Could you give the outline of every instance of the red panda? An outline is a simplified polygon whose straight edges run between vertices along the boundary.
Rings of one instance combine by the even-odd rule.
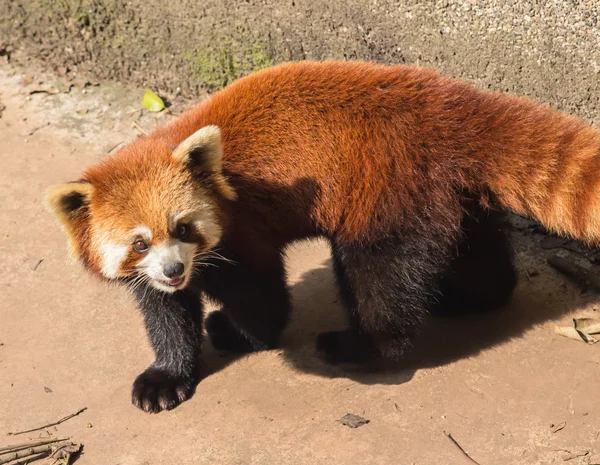
[[[594,244],[600,239],[600,132],[582,122],[526,99],[479,90],[467,83],[443,77],[434,70],[356,62],[302,62],[279,65],[242,78],[152,134],[144,136],[88,169],[77,182],[51,187],[46,200],[67,233],[71,251],[95,275],[125,283],[137,296],[157,360],[134,381],[133,404],[151,413],[172,408],[191,395],[201,375],[199,356],[203,321],[200,292],[222,304],[222,310],[212,313],[205,323],[212,344],[219,349],[249,351],[274,348],[291,310],[282,257],[285,247],[294,240],[322,236],[331,242],[333,266],[350,324],[347,330],[320,334],[316,345],[328,363],[359,361],[372,353],[395,359],[405,353],[423,316],[443,299],[458,307],[502,306],[510,297],[516,278],[505,236],[497,230],[499,210],[505,209],[534,218],[550,230]]]

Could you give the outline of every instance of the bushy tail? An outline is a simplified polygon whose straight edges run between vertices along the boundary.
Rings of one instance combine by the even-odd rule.
[[[525,99],[496,94],[480,94],[479,106],[488,110],[484,117],[486,130],[479,130],[479,158],[474,176],[493,194],[500,205],[515,212],[535,219],[551,231],[578,239],[590,244],[600,245],[600,131],[574,117],[568,116]]]

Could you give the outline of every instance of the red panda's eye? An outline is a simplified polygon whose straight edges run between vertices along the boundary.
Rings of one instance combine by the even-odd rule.
[[[177,226],[177,234],[178,238],[183,239],[185,239],[189,234],[190,230],[189,226],[184,224],[181,224]]]
[[[134,250],[139,253],[142,253],[148,250],[148,245],[142,240],[137,240],[133,245]]]

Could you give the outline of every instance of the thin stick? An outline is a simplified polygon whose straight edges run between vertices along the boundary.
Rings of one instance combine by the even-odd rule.
[[[32,447],[25,449],[9,454],[4,457],[0,457],[0,465],[9,463],[9,462],[27,457],[34,455],[45,453],[51,453],[53,445],[44,445],[42,446]]]
[[[107,152],[107,154],[111,154],[115,149],[126,143],[123,141],[121,141],[110,148]]]
[[[48,457],[49,456],[48,452],[44,452],[37,455],[33,455],[29,456],[18,462],[14,462],[14,463],[10,465],[26,465],[38,460],[40,460]]]
[[[148,135],[148,132],[144,129],[135,121],[133,121],[132,124],[134,126],[139,130],[145,135]]]
[[[511,246],[513,249],[517,258],[527,277],[528,281],[531,281],[531,277],[527,269],[526,268],[524,263],[521,258],[519,253],[516,249],[512,243],[511,242]]]
[[[87,406],[78,411],[63,418],[53,423],[52,423],[35,428],[29,430],[17,432],[9,432],[8,435],[18,435],[36,431],[50,427],[58,425],[80,414],[86,410],[87,410]]]
[[[462,446],[453,438],[451,434],[444,431],[445,436],[461,451],[463,455],[469,459],[472,462],[477,465],[481,465],[471,457],[468,452],[464,450]]]
[[[71,438],[63,438],[59,439],[44,439],[33,442],[17,444],[9,446],[5,446],[0,448],[0,455],[8,452],[12,452],[18,450],[29,447],[33,447],[41,445],[44,445],[57,442],[66,441]]]

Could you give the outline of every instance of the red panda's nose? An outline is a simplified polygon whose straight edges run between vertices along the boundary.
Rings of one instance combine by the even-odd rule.
[[[180,262],[176,262],[174,263],[170,263],[165,266],[163,271],[164,275],[168,278],[174,278],[178,277],[182,275],[184,271],[184,264]]]

